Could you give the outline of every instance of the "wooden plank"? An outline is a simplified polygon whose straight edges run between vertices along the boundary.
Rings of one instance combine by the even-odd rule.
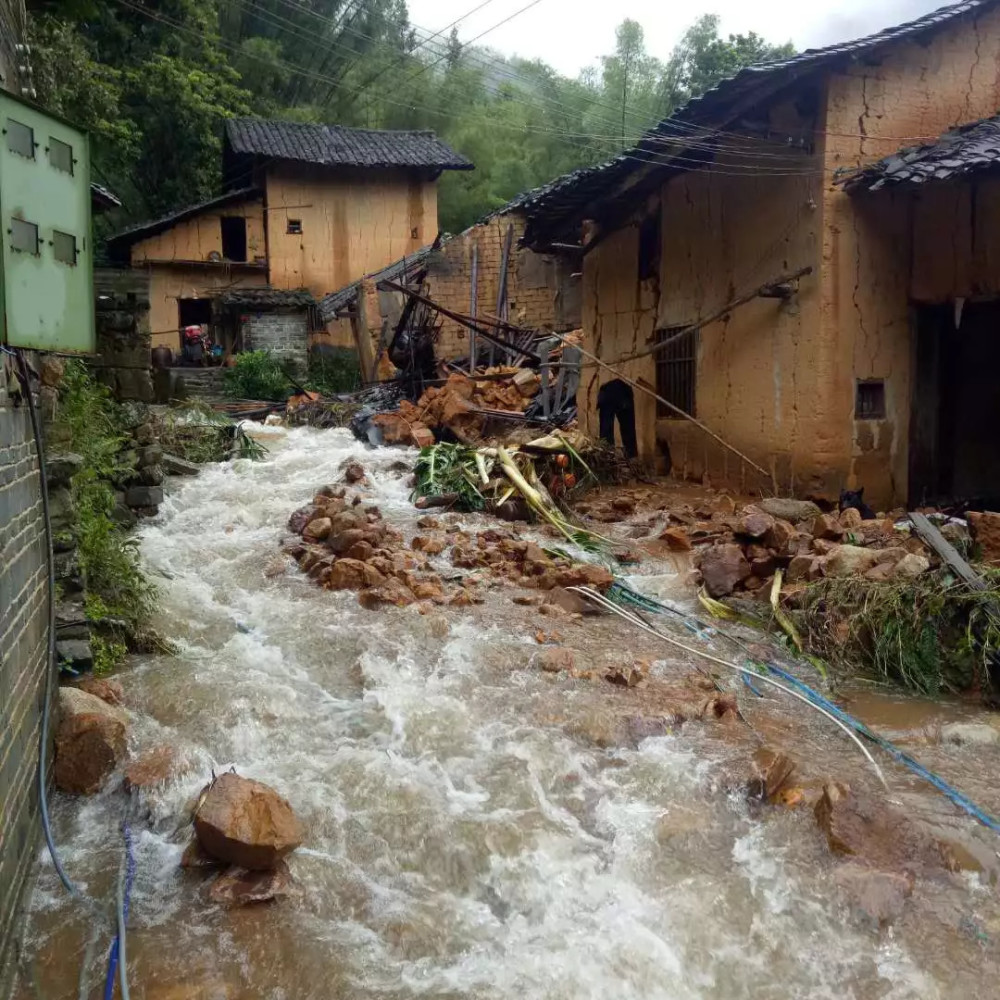
[[[375,369],[376,361],[373,357],[371,338],[368,331],[365,295],[363,284],[359,282],[357,286],[357,294],[354,308],[351,313],[351,326],[359,358],[359,365],[363,383],[368,383],[375,380]]]
[[[947,540],[933,523],[923,514],[911,512],[909,516],[919,537],[932,548],[953,571],[972,588],[978,590],[987,590],[986,584],[979,575]]]

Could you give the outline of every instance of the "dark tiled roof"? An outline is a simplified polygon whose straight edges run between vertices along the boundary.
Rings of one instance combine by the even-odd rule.
[[[246,118],[237,118],[226,121],[226,141],[233,152],[333,166],[387,168],[473,169],[473,164],[450,148],[430,131],[384,131],[352,128],[336,125],[313,124]]]
[[[998,5],[1000,0],[962,0],[934,11],[922,17],[858,39],[806,51],[788,58],[746,67],[677,110],[644,135],[631,151],[599,167],[576,171],[522,197],[529,199],[529,225],[522,242],[531,246],[564,232],[569,224],[601,201],[618,181],[651,162],[661,162],[669,169],[670,157],[664,154],[663,135],[678,140],[690,136],[704,141],[714,129],[723,129],[733,119],[737,107],[750,107],[799,78],[864,57],[872,57],[887,46],[905,39],[920,41],[964,17],[971,18]],[[699,155],[689,153],[672,168],[679,171],[689,169]]]
[[[653,131],[676,134],[673,123],[702,123],[705,119],[714,120],[717,115],[729,112],[735,102],[752,96],[759,85],[771,86],[776,79],[792,79],[839,62],[847,62],[863,56],[870,56],[886,46],[900,40],[921,40],[945,28],[951,23],[964,17],[971,17],[995,7],[1000,0],[962,0],[944,6],[921,17],[861,38],[805,51],[789,58],[746,67],[680,109],[659,125]]]
[[[931,181],[948,180],[984,170],[996,170],[1000,165],[1000,116],[964,125],[946,133],[933,143],[903,149],[859,170],[848,173],[840,178],[847,191],[875,191],[887,186],[922,184]]]
[[[211,209],[223,208],[243,201],[262,197],[262,192],[253,186],[234,190],[208,200],[185,207],[163,217],[128,228],[110,238],[107,242],[108,247],[112,252],[126,249],[135,243],[171,228],[179,223]]]
[[[433,244],[429,244],[389,264],[377,271],[366,274],[364,278],[377,282],[387,280],[403,283],[424,265],[436,249]],[[319,302],[320,316],[323,322],[327,323],[334,319],[339,312],[353,304],[357,294],[358,281],[356,281],[321,298]]]
[[[275,289],[269,288],[247,288],[233,289],[220,296],[221,304],[261,310],[273,308],[303,308],[312,307],[317,304],[312,294],[306,289],[292,290]]]

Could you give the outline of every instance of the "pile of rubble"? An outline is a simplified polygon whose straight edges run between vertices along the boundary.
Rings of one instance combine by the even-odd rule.
[[[716,498],[711,509],[671,512],[671,523],[660,535],[660,540],[676,551],[695,549],[693,563],[709,595],[718,598],[741,592],[768,594],[776,572],[781,570],[786,586],[799,589],[824,577],[862,576],[876,583],[920,576],[931,568],[935,556],[893,516],[865,520],[854,507],[839,513],[826,513],[810,501],[769,498],[737,510],[734,501],[725,495]]]
[[[412,444],[418,447],[432,446],[436,440],[435,433],[447,429],[457,440],[468,443],[480,440],[490,415],[487,411],[521,414],[540,388],[540,378],[537,373],[526,369],[488,369],[483,376],[504,376],[474,378],[460,373],[450,375],[444,385],[428,387],[415,403],[405,399],[400,402],[398,410],[379,413],[372,420],[380,430],[385,444]]]
[[[422,517],[416,522],[421,531],[406,547],[402,534],[386,524],[377,506],[365,502],[365,472],[359,464],[350,461],[344,468],[344,484],[321,487],[310,503],[296,510],[289,519],[289,530],[297,537],[284,548],[310,577],[327,590],[357,590],[360,605],[371,610],[387,604],[404,607],[422,601],[421,611],[436,605],[466,606],[483,602],[481,587],[505,582],[542,591],[581,584],[605,590],[612,584],[612,574],[602,567],[574,561],[522,539],[515,527],[500,527],[472,534],[459,528],[460,516]]]

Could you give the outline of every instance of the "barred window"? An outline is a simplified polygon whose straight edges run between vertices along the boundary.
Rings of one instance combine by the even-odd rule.
[[[885,387],[883,379],[874,379],[872,380],[858,380],[856,389],[855,420],[883,420],[886,416]]]
[[[698,331],[694,330],[679,337],[668,346],[656,353],[656,393],[691,416],[695,415],[695,393],[697,357]],[[662,343],[682,332],[684,328],[678,327],[657,331],[657,343]],[[671,410],[662,403],[657,402],[657,417],[678,418],[678,414]]]

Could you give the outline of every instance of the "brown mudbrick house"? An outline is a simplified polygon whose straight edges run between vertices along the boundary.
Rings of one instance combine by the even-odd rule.
[[[729,486],[837,496],[842,488],[860,486],[878,507],[950,496],[1000,498],[1000,394],[992,387],[1000,357],[1000,129],[1000,4],[999,0],[968,0],[866,38],[744,70],[658,124],[632,151],[603,166],[556,181],[533,207],[523,242],[536,250],[583,240],[582,312],[586,347],[612,364],[672,338],[666,350],[624,363],[621,369],[700,421],[768,472],[764,477],[699,429],[644,393],[635,395],[640,449],[644,458],[662,463],[669,453],[675,472]],[[597,389],[614,375],[595,366],[585,370],[579,400],[583,420],[595,430]]]
[[[316,298],[433,241],[437,232],[437,180],[443,170],[472,169],[472,164],[427,131],[379,131],[323,125],[243,118],[226,122],[223,156],[225,194],[128,230],[109,241],[109,249],[117,258],[149,272],[152,344],[178,348],[181,327],[214,322],[219,297],[236,289],[265,288],[286,291],[304,290]]]

